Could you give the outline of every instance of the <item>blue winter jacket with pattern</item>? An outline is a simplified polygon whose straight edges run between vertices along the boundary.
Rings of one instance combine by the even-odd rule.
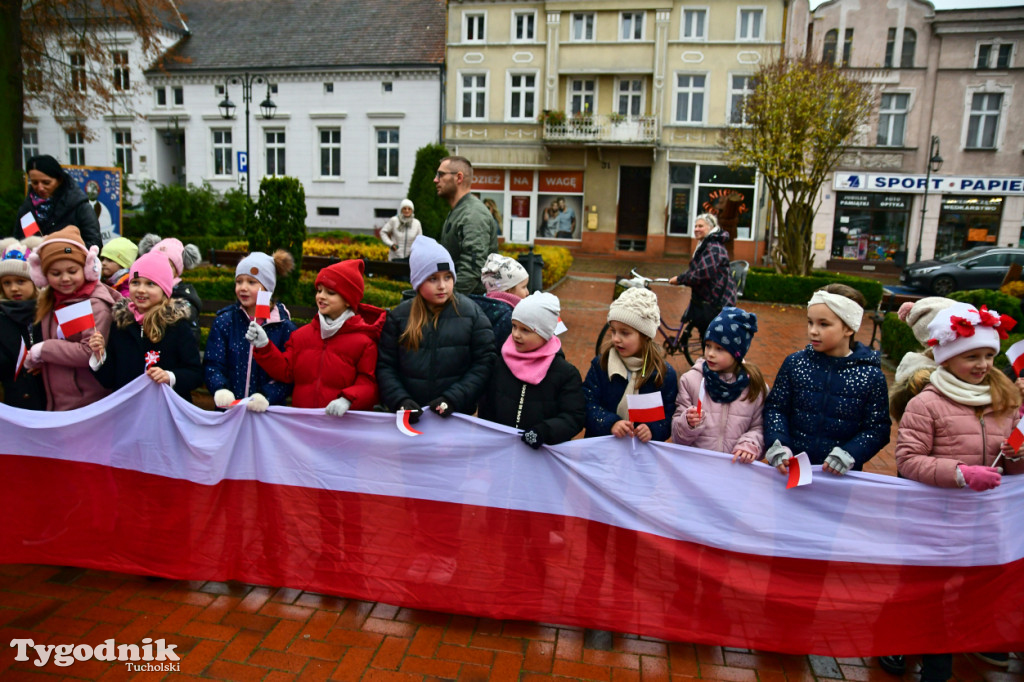
[[[857,342],[852,353],[839,359],[814,350],[810,346],[787,357],[777,375],[764,405],[764,440],[766,449],[777,440],[796,454],[804,450],[813,464],[822,464],[833,448],[837,446],[849,453],[856,461],[854,469],[859,470],[889,442],[891,429],[886,379],[881,369],[879,353]]]

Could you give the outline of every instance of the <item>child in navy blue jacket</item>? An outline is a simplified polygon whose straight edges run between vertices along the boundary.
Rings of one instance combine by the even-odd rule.
[[[202,371],[198,345],[192,334],[188,307],[177,299],[172,299],[173,275],[171,266],[162,254],[153,253],[142,256],[132,264],[129,276],[129,298],[119,300],[112,308],[113,323],[107,340],[98,330],[88,340],[94,354],[90,359],[90,366],[99,382],[107,389],[118,390],[144,373],[157,383],[166,383],[186,401],[191,402],[191,391],[202,384]]]
[[[609,330],[598,356],[593,359],[583,387],[587,405],[585,437],[612,435],[618,437],[635,436],[642,442],[667,440],[671,435],[671,422],[678,390],[676,372],[665,361],[661,347],[653,341],[660,323],[660,312],[655,294],[647,288],[626,289],[610,307],[608,315]],[[665,418],[653,422],[634,424],[628,419],[627,395],[661,392]]]
[[[23,359],[22,350],[26,355],[36,341],[42,341],[41,328],[35,321],[37,290],[31,278],[27,256],[43,240],[35,235],[20,242],[12,238],[0,241],[0,339],[0,380],[3,386],[5,403],[11,406],[26,409],[45,410],[47,406],[45,388],[39,370],[30,371],[19,364]]]
[[[236,268],[235,291],[238,302],[219,310],[210,330],[204,358],[205,381],[217,407],[225,408],[237,399],[248,395],[253,399],[245,406],[251,411],[265,411],[269,405],[283,405],[291,392],[291,384],[275,381],[254,360],[249,373],[250,342],[245,338],[250,322],[254,320],[258,291],[265,290],[273,293],[278,276],[285,276],[295,267],[292,255],[283,250],[277,250],[272,257],[264,253],[254,252],[242,259]],[[262,325],[269,339],[279,350],[283,350],[291,334],[297,329],[285,307],[279,303],[272,306],[270,316]],[[250,375],[248,388],[246,384],[247,371]]]
[[[851,469],[858,471],[889,442],[891,428],[886,380],[880,365],[879,354],[853,339],[863,316],[865,300],[860,292],[844,284],[832,284],[813,293],[807,308],[809,346],[787,357],[777,375],[764,407],[764,442],[769,445],[764,459],[783,473],[788,473],[788,461],[795,453],[806,452],[812,464],[821,464],[826,472],[841,476]]]

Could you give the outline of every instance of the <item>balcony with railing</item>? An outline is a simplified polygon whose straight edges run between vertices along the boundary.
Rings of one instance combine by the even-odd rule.
[[[548,112],[542,121],[544,127],[543,138],[546,143],[567,144],[593,144],[654,145],[658,142],[659,130],[657,118],[648,116],[634,117],[625,117],[617,114],[603,115],[572,116],[567,118],[559,112]]]

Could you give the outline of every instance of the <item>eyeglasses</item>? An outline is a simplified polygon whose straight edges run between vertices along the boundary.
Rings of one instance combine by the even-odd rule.
[[[445,175],[453,175],[458,173],[459,172],[441,171],[440,170],[435,173],[435,178],[439,178]]]

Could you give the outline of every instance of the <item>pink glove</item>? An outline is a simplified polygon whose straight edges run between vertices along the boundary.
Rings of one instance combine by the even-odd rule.
[[[991,489],[1000,485],[1001,481],[1001,475],[997,470],[989,467],[979,466],[960,465],[959,468],[968,487],[976,491],[983,491]]]
[[[906,322],[908,316],[914,304],[911,300],[901,305],[897,312],[897,316],[901,321]]]

